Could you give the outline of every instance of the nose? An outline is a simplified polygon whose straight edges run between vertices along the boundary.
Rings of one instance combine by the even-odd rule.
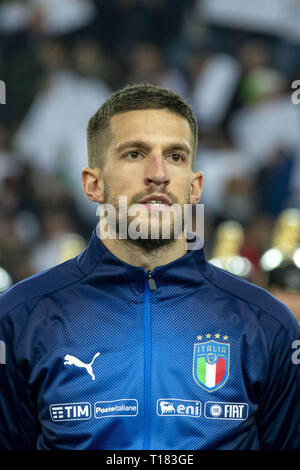
[[[167,165],[166,165],[162,155],[159,153],[155,153],[150,155],[149,156],[145,170],[144,181],[145,185],[152,185],[150,184],[163,185],[161,184],[168,185],[170,182],[170,178],[167,169]]]

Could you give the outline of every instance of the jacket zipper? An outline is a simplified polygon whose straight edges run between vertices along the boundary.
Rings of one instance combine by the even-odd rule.
[[[145,282],[144,301],[144,438],[143,449],[148,450],[150,446],[151,424],[151,351],[151,310],[150,305],[151,295],[151,291],[156,290],[156,284],[153,278],[150,269],[147,273]]]

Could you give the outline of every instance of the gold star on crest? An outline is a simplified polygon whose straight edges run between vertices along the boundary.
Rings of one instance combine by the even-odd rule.
[[[221,335],[218,333],[216,335],[215,333],[215,338],[219,339]]]
[[[226,340],[224,341],[228,340],[228,336],[226,334],[224,337],[223,335],[223,340]]]
[[[202,340],[202,336],[200,334],[198,337],[197,335],[197,340],[201,340],[200,341]]]
[[[207,335],[206,333],[206,338],[210,338],[211,336],[212,335],[208,333]]]

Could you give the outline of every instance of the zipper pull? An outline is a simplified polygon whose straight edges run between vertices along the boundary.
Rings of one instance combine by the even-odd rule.
[[[148,270],[147,279],[150,290],[156,290],[157,288],[154,278],[153,279],[152,274],[150,270]]]

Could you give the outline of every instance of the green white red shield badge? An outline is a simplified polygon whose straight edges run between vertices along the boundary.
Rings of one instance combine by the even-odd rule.
[[[209,392],[215,391],[224,385],[228,378],[230,365],[230,345],[227,343],[223,343],[213,340],[194,344],[193,367],[193,375],[196,382],[200,387]]]

